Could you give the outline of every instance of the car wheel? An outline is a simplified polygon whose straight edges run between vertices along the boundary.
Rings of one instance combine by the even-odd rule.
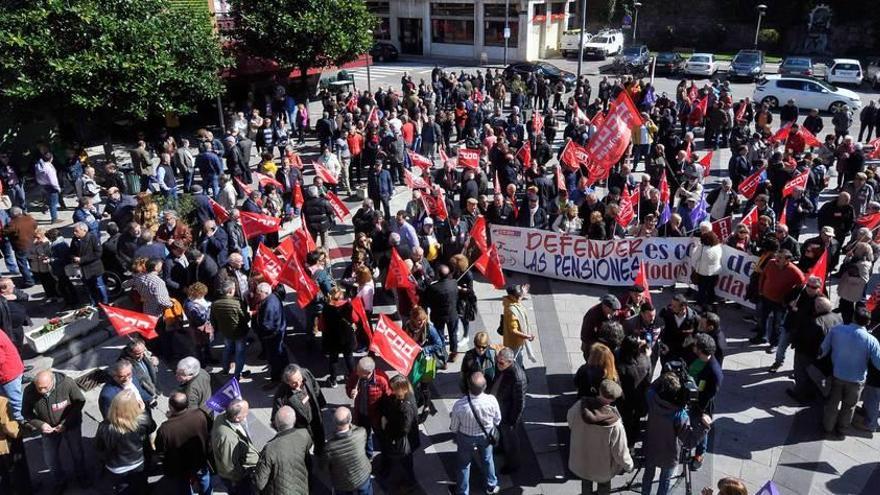
[[[772,96],[767,96],[769,97],[765,97],[762,101],[762,104],[766,104],[771,110],[779,106],[779,102],[777,98]]]
[[[846,109],[848,105],[844,102],[840,101],[836,101],[829,106],[829,112],[834,113],[836,113],[842,109]]]

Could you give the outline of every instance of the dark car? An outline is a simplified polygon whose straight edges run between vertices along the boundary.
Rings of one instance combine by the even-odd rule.
[[[557,81],[562,80],[566,86],[566,90],[571,90],[575,86],[576,80],[575,74],[562,70],[551,64],[544,62],[520,62],[509,65],[504,71],[504,79],[511,80],[515,74],[518,74],[524,81],[529,74],[543,75],[552,84],[556,84]]]
[[[656,55],[655,72],[657,74],[677,74],[682,72],[687,61],[678,52],[661,52]]]
[[[813,75],[813,67],[812,60],[808,57],[786,57],[780,65],[778,70],[780,75],[788,75],[811,76]]]
[[[755,80],[760,79],[763,75],[764,56],[762,51],[758,50],[740,50],[733,59],[728,70],[728,79],[744,79]]]
[[[389,43],[381,42],[377,42],[369,52],[371,57],[375,60],[381,62],[398,60],[399,52],[395,46]]]
[[[622,64],[628,66],[643,68],[647,67],[650,62],[650,53],[647,46],[643,45],[638,46],[630,46],[623,49],[620,55],[616,56],[615,63]]]

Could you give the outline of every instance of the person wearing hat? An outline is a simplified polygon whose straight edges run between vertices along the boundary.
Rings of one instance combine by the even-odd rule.
[[[503,345],[513,351],[519,364],[523,364],[522,352],[527,343],[535,340],[535,334],[527,310],[522,302],[527,289],[521,285],[509,285],[506,290],[507,295],[502,300],[503,309],[502,322]]]
[[[613,380],[603,380],[599,387],[599,394],[595,397],[584,397],[573,405],[567,413],[567,420],[571,433],[570,440],[569,469],[583,481],[582,493],[593,493],[593,483],[597,485],[597,494],[610,494],[611,480],[622,472],[632,471],[634,464],[627,446],[627,437],[620,414],[612,404],[622,396],[622,388]]]
[[[521,211],[518,220],[521,227],[532,228],[544,230],[548,229],[548,223],[549,219],[546,210],[540,206],[539,198],[537,194],[533,192],[529,192],[527,196],[528,203],[526,211]]]
[[[622,308],[618,311],[618,317],[622,322],[638,314],[643,303],[648,302],[644,296],[645,288],[642,284],[634,284],[628,288],[626,293],[621,296],[619,300]]]
[[[601,298],[599,303],[588,310],[583,317],[580,336],[581,338],[581,348],[586,360],[586,357],[592,344],[598,341],[598,332],[602,323],[615,319],[621,308],[621,304],[617,297],[607,294]]]
[[[805,273],[811,270],[825,251],[827,250],[828,254],[828,266],[830,270],[837,266],[840,254],[840,244],[835,237],[835,229],[830,226],[825,226],[821,228],[818,236],[808,239],[802,243],[801,257],[798,262],[798,267]]]

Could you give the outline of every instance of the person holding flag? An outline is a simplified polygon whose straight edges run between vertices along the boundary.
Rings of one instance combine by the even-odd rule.
[[[792,253],[786,250],[778,250],[775,255],[773,260],[765,266],[760,276],[759,288],[761,299],[758,321],[763,323],[763,334],[750,339],[751,344],[770,344],[766,352],[772,354],[776,352],[777,345],[784,347],[789,342],[783,326],[787,312],[788,303],[792,300],[803,285],[805,278],[804,274],[792,261]]]

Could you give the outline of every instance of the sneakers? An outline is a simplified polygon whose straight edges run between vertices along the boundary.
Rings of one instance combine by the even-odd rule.
[[[500,487],[496,485],[496,486],[490,488],[486,490],[486,494],[488,495],[492,495],[497,494],[500,492]]]
[[[872,433],[876,431],[876,429],[871,427],[867,425],[861,420],[856,419],[851,423],[852,427],[858,430],[868,432],[872,432]]]
[[[700,455],[692,457],[690,465],[691,471],[697,471],[702,467],[703,461],[703,456],[701,455]]]
[[[768,371],[771,373],[775,373],[781,368],[782,364],[781,362],[774,362],[770,367]],[[785,390],[788,392],[789,389]]]
[[[774,345],[770,344],[765,351],[766,354],[772,354],[776,353],[777,347]]]
[[[759,335],[760,336],[756,336],[749,339],[749,343],[757,345],[759,345],[767,343],[766,339],[763,336]]]

